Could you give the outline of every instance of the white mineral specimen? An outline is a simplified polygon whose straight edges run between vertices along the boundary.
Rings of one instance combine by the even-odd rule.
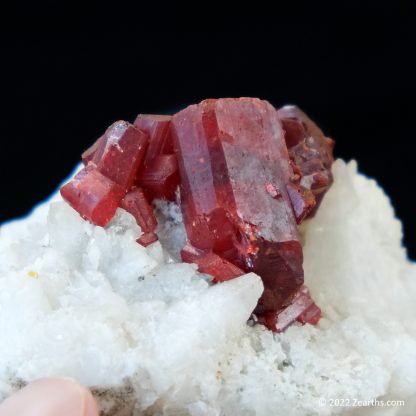
[[[180,213],[174,204],[158,204],[159,217],[164,219],[159,228],[163,248],[158,241],[146,249],[134,242],[141,232],[130,215],[121,209],[106,230],[85,222],[58,196],[38,207],[28,218],[4,225],[0,229],[0,401],[21,384],[39,377],[54,375],[72,376],[93,389],[106,415],[141,415],[321,415],[344,414],[369,415],[414,415],[416,411],[416,266],[408,261],[401,245],[401,227],[385,195],[375,182],[357,173],[355,162],[347,164],[339,160],[333,166],[335,181],[314,218],[303,225],[306,282],[325,316],[317,326],[292,326],[284,334],[274,335],[261,326],[247,326],[246,322],[262,291],[261,279],[252,274],[215,286],[209,286],[207,276],[197,274],[195,266],[175,262],[184,234]],[[360,401],[375,400],[404,400],[404,406],[387,407],[360,406]]]

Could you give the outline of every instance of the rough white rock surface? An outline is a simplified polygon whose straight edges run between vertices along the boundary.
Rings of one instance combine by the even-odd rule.
[[[42,376],[55,375],[72,376],[93,389],[104,411],[113,415],[291,415],[414,415],[416,411],[416,266],[408,261],[401,245],[401,227],[386,196],[376,183],[357,173],[355,161],[347,164],[339,160],[334,165],[335,183],[326,196],[316,217],[303,225],[306,282],[325,315],[318,326],[291,327],[284,334],[274,335],[260,326],[247,326],[246,322],[262,290],[261,280],[253,273],[217,286],[209,286],[207,276],[198,274],[194,265],[174,263],[184,234],[178,206],[158,203],[159,217],[164,219],[159,229],[163,246],[158,242],[145,249],[134,242],[141,232],[131,216],[121,209],[106,230],[85,222],[58,196],[38,207],[28,218],[4,225],[0,229],[0,401],[21,384]],[[366,406],[352,407],[359,400],[404,400],[406,405],[386,408]]]

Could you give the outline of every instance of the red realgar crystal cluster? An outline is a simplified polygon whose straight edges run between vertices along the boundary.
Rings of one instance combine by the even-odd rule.
[[[63,198],[86,219],[103,227],[110,221],[118,207],[122,207],[134,216],[143,233],[137,242],[146,246],[157,240],[156,230],[157,224],[151,204],[155,198],[174,200],[176,188],[180,185],[180,203],[184,218],[188,241],[181,253],[183,261],[196,263],[200,271],[212,275],[215,283],[231,279],[252,271],[261,276],[265,289],[254,312],[260,321],[273,331],[281,331],[295,321],[316,324],[322,314],[303,283],[303,255],[297,224],[314,213],[333,180],[331,173],[333,143],[298,107],[288,106],[276,110],[269,102],[253,98],[208,99],[171,116],[139,115],[133,125],[123,121],[114,123],[97,142],[83,154],[84,169],[60,190]]]

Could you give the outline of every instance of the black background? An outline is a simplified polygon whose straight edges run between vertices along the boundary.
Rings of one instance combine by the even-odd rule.
[[[345,159],[357,158],[362,172],[377,179],[391,197],[398,217],[404,221],[405,241],[411,257],[416,258],[414,189],[415,141],[415,66],[413,60],[416,51],[412,28],[416,17],[412,3],[343,5],[336,2],[337,10],[295,7],[291,10],[246,8],[225,16],[222,9],[205,3],[195,19],[185,16],[185,10],[166,9],[163,18],[159,13],[124,9],[110,9],[102,16],[94,6],[80,14],[41,12],[34,8],[17,14],[18,25],[3,26],[0,44],[1,64],[0,88],[1,188],[0,222],[27,213],[35,203],[47,197],[72,170],[82,151],[100,135],[110,123],[118,119],[133,120],[137,113],[169,113],[207,97],[254,96],[267,99],[277,106],[295,102],[315,119],[327,134],[336,140],[336,155]]]

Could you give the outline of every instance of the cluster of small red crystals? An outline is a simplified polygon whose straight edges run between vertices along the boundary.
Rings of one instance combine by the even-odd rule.
[[[86,219],[97,225],[104,226],[113,218],[118,207],[123,208],[134,216],[143,233],[136,242],[146,247],[158,239],[156,234],[157,222],[151,204],[154,198],[172,199],[179,182],[178,166],[173,151],[171,128],[171,116],[147,115],[139,115],[133,125],[124,121],[118,121],[108,128],[104,135],[95,142],[92,147],[83,153],[82,158],[85,167],[76,175],[74,179],[61,188],[61,194],[66,201]]]
[[[297,321],[303,324],[308,323],[315,325],[317,324],[321,316],[321,310],[314,302],[310,295],[309,291],[304,284],[295,294],[290,305],[278,311],[268,311],[259,316],[259,322],[271,329],[277,332],[283,331],[294,322]]]
[[[297,106],[285,106],[278,110],[278,115],[283,127],[285,131],[285,139],[289,152],[290,158],[295,175],[291,195],[293,205],[298,223],[299,223],[306,217],[312,216],[318,207],[325,193],[333,182],[333,177],[331,172],[331,168],[333,161],[333,150],[335,142],[330,138],[326,137],[316,124],[303,112]]]
[[[180,201],[188,240],[181,252],[182,261],[196,263],[200,272],[212,275],[215,283],[235,278],[251,271],[256,273],[263,279],[264,291],[254,312],[259,321],[274,331],[280,332],[295,321],[316,324],[322,314],[303,283],[303,255],[297,225],[304,219],[313,215],[333,179],[331,173],[333,142],[297,107],[287,106],[277,110],[266,101],[253,98],[205,100],[199,104],[190,106],[173,116],[139,115],[133,125],[123,121],[113,124],[97,142],[81,156],[86,167],[61,189],[62,196],[85,218],[98,225],[105,226],[114,215],[117,207],[122,207],[134,216],[143,233],[137,242],[146,246],[157,240],[156,229],[157,223],[150,203],[157,198],[173,200],[180,184]]]

